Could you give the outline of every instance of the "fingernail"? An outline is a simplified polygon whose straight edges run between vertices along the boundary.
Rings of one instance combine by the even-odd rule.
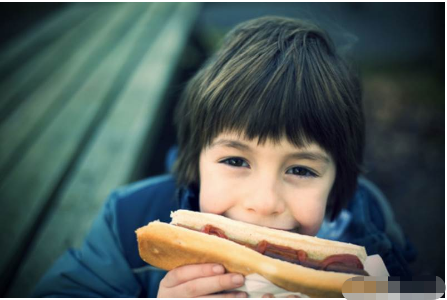
[[[217,274],[225,273],[223,272],[225,271],[223,267],[224,266],[219,265],[215,265],[212,269],[213,272]]]
[[[248,295],[244,292],[239,292],[241,293],[236,294],[236,298],[246,298],[247,296]]]
[[[244,277],[243,276],[238,274],[239,275],[233,275],[231,280],[233,280],[231,281],[235,284],[241,285],[244,281]]]

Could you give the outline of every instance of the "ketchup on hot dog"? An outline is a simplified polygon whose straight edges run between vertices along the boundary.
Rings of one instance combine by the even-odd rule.
[[[307,254],[304,250],[297,250],[289,247],[272,244],[264,240],[260,242],[255,246],[250,244],[229,239],[226,235],[224,231],[211,225],[206,225],[201,231],[201,232],[227,239],[252,249],[262,254],[267,256],[318,270],[323,270],[336,272],[349,273],[367,276],[369,275],[364,269],[363,265],[357,256],[349,254],[339,254],[330,256],[321,261],[309,258]]]

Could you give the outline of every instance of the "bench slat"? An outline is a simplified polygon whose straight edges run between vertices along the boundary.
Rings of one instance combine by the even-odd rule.
[[[143,140],[155,125],[163,101],[163,96],[167,90],[169,81],[180,58],[181,53],[198,12],[198,3],[179,3],[176,8],[174,14],[167,20],[167,24],[160,28],[156,39],[151,47],[139,64],[126,87],[120,95],[118,101],[108,116],[96,137],[89,146],[90,149],[82,159],[61,193],[56,210],[38,235],[37,242],[27,257],[26,261],[19,270],[18,276],[8,296],[13,297],[30,290],[47,268],[60,255],[69,247],[79,247],[93,220],[99,211],[111,190],[128,182],[144,142],[152,142],[151,136],[148,141]]]
[[[132,51],[132,47],[139,37],[140,28],[138,23],[136,22],[131,33],[127,35],[125,40],[115,48],[111,54],[106,57],[85,84],[71,99],[67,99],[67,103],[42,135],[30,149],[0,185],[0,193],[2,197],[0,201],[2,208],[0,222],[2,228],[10,228],[6,231],[0,232],[0,244],[9,246],[2,250],[3,254],[0,258],[0,269],[4,269],[5,265],[13,256],[26,234],[27,228],[30,228],[61,178],[82,140],[84,134],[89,130],[89,126],[104,101],[115,80],[115,76],[121,69]]]
[[[40,22],[24,33],[9,42],[0,52],[0,78],[2,79],[7,75],[9,76],[16,66],[22,64],[38,52],[46,48],[46,46],[64,34],[71,28],[82,22],[93,10],[90,6],[77,3],[67,5]]]
[[[99,5],[90,7],[83,5],[84,15],[81,20],[74,18],[67,31],[60,36],[55,36],[54,39],[49,39],[46,46],[41,50],[31,55],[31,58],[25,61],[3,80],[0,84],[0,121],[5,120],[36,88],[57,70],[75,53],[74,49],[82,44],[96,24],[101,24],[102,11],[107,11],[110,5]],[[71,10],[77,10],[79,6],[72,6]]]
[[[67,103],[42,135],[0,185],[2,211],[0,213],[0,226],[8,229],[0,232],[0,244],[5,246],[0,257],[0,270],[8,269],[10,273],[20,256],[24,243],[28,243],[27,239],[33,234],[33,228],[42,211],[47,205],[48,200],[62,184],[61,180],[69,177],[70,165],[74,163],[81,153],[81,147],[88,151],[88,139],[91,135],[90,131],[101,121],[98,117],[116,96],[119,91],[113,88],[117,86],[126,86],[121,82],[134,71],[126,67],[126,62],[133,58],[135,46],[144,41],[147,48],[150,44],[150,38],[144,34],[151,24],[157,26],[150,21],[154,18],[160,21],[167,12],[163,13],[162,10],[167,10],[164,5],[153,5],[139,4],[126,4],[126,6],[137,5],[137,9],[144,11],[141,18],[135,19],[133,27],[105,58],[98,68],[93,72],[84,85],[75,96],[67,100]],[[6,276],[8,272],[1,274]]]
[[[48,76],[43,84],[31,94],[27,95],[27,100],[0,125],[0,139],[8,147],[0,147],[0,183],[3,178],[31,147],[33,143],[45,129],[54,119],[57,113],[66,105],[67,101],[85,81],[92,70],[107,54],[119,38],[116,33],[121,31],[125,32],[129,27],[128,23],[140,9],[134,6],[113,5],[100,8],[83,27],[78,28],[78,35],[88,35],[88,39],[84,40],[59,54],[61,60],[69,51],[75,53],[50,76]],[[89,34],[82,33],[88,29]]]

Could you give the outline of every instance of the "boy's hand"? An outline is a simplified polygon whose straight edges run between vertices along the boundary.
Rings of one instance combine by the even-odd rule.
[[[237,288],[244,284],[244,278],[241,274],[229,273],[225,274],[225,270],[222,265],[212,264],[197,264],[179,267],[168,272],[165,277],[161,280],[157,297],[166,297],[170,298],[181,297],[185,298],[194,297],[246,297],[246,293],[234,292],[225,293],[225,291]]]

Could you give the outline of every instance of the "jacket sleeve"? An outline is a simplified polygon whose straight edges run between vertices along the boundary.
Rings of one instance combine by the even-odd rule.
[[[118,198],[118,192],[114,192],[109,198],[98,217],[94,222],[91,230],[80,249],[70,249],[61,257],[56,262],[49,270],[37,285],[32,295],[34,297],[128,297],[138,297],[142,288],[133,273],[123,253],[123,250],[117,233],[115,204]]]
[[[413,247],[394,218],[394,214],[390,205],[385,197],[372,182],[361,178],[357,192],[349,207],[352,217],[351,223],[349,228],[344,235],[343,241],[365,246],[368,255],[379,254],[382,258],[388,270],[390,276],[412,276],[409,262],[413,260],[415,255]]]

